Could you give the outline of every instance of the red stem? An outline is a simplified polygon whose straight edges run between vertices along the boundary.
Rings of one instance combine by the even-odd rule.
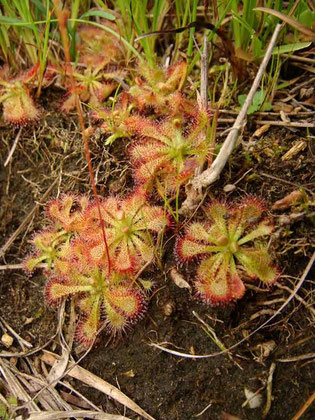
[[[108,277],[111,272],[111,261],[109,253],[109,249],[105,231],[104,223],[101,212],[100,203],[95,182],[89,147],[88,136],[85,127],[83,114],[79,97],[76,91],[76,84],[73,73],[73,69],[71,63],[69,49],[69,43],[68,39],[66,26],[69,14],[67,10],[61,10],[60,5],[60,0],[54,0],[55,7],[61,34],[65,57],[66,65],[66,71],[69,71],[69,75],[71,86],[72,91],[74,95],[79,121],[81,128],[84,145],[85,154],[88,165],[90,180],[92,187],[93,193],[98,211],[99,218],[104,242],[105,246],[106,254],[108,261]]]

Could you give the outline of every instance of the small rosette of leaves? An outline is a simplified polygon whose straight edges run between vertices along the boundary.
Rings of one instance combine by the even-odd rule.
[[[139,66],[138,73],[140,76],[136,77],[135,82],[136,84],[130,88],[129,93],[133,101],[139,110],[141,111],[146,107],[153,107],[157,112],[174,116],[182,112],[186,112],[190,113],[192,108],[188,100],[186,100],[180,92],[183,86],[186,77],[187,69],[187,62],[180,62],[170,67],[166,71],[159,68],[153,68],[147,63],[142,62]]]
[[[54,200],[50,202],[47,208],[47,214],[51,220],[58,224],[65,230],[68,232],[82,232],[87,229],[88,224],[88,220],[86,216],[85,212],[89,205],[89,199],[85,196],[77,196],[69,194],[68,195],[64,194],[61,198]]]
[[[97,121],[102,121],[101,130],[106,133],[112,134],[106,139],[105,145],[111,144],[118,138],[127,137],[131,136],[126,125],[126,122],[130,116],[131,111],[133,107],[129,102],[128,96],[126,92],[123,92],[118,101],[111,108],[107,107],[92,112],[92,118]]]
[[[69,252],[69,248],[68,247],[70,238],[70,234],[63,230],[59,231],[50,230],[46,230],[39,233],[34,236],[33,243],[35,250],[35,252],[27,258],[24,262],[24,267],[27,272],[31,272],[35,270],[41,263],[47,264],[47,268],[51,269],[53,265],[58,261],[68,256]]]
[[[10,123],[18,125],[24,125],[33,122],[38,119],[40,113],[35,105],[31,95],[32,88],[34,87],[34,78],[37,74],[38,70],[38,66],[35,66],[27,72],[20,74],[14,78],[11,78],[7,67],[2,68],[0,71],[0,102],[3,106],[3,116],[4,120]]]
[[[124,56],[124,51],[123,44],[113,35],[100,28],[89,25],[81,25],[76,33],[79,35],[80,40],[77,46],[77,50],[79,53],[79,62],[84,64],[88,67],[101,69],[111,63],[116,63],[122,60]],[[102,23],[117,33],[119,32],[116,24],[108,21]]]
[[[94,69],[89,67],[82,72],[76,71],[73,74],[76,83],[75,87],[71,87],[70,80],[66,79],[65,83],[69,85],[66,98],[61,107],[62,111],[69,112],[75,108],[75,98],[77,94],[82,102],[89,103],[90,106],[95,107],[99,106],[113,91],[117,87],[117,83],[112,78],[116,75],[112,73],[105,73],[99,68]]]
[[[142,264],[150,261],[154,259],[155,245],[154,234],[162,232],[169,223],[168,217],[165,213],[163,208],[146,204],[145,196],[140,192],[136,192],[126,199],[121,199],[114,197],[108,198],[100,203],[101,213],[104,222],[106,235],[109,248],[109,253],[113,260],[113,265],[114,269],[120,272],[128,271],[133,272],[139,269]],[[88,216],[90,222],[94,221],[94,229],[92,223],[86,236],[90,242],[88,249],[91,262],[100,265],[106,263],[106,252],[99,220],[98,210],[95,204],[89,209]]]
[[[77,197],[73,195],[64,195],[60,198],[52,201],[48,204],[46,211],[48,217],[51,225],[48,229],[39,233],[34,236],[33,243],[35,250],[34,254],[30,255],[24,262],[24,266],[27,271],[31,272],[42,263],[46,263],[50,270],[54,264],[57,267],[62,268],[63,260],[71,257],[70,240],[76,235],[85,231],[88,227],[88,220],[85,216],[85,212],[89,204],[88,198],[84,196]]]
[[[122,274],[113,272],[108,277],[108,269],[82,264],[80,269],[75,263],[68,262],[68,268],[64,276],[51,278],[46,287],[46,299],[51,304],[55,304],[63,298],[76,296],[76,303],[81,313],[81,318],[77,329],[76,338],[86,346],[89,346],[95,337],[97,332],[101,325],[101,319],[104,318],[104,322],[109,330],[115,333],[124,331],[126,327],[141,318],[146,308],[145,299],[137,284],[132,284],[129,278]]]
[[[165,121],[161,123],[155,123],[145,118],[135,117],[130,117],[126,124],[130,131],[137,135],[140,139],[131,147],[130,151],[131,161],[135,168],[134,173],[134,177],[137,183],[151,186],[154,182],[159,193],[163,196],[169,191],[175,191],[183,184],[193,177],[197,168],[203,165],[206,159],[209,148],[203,131],[209,119],[207,112],[203,110],[199,110],[196,115],[193,122],[188,130],[184,130],[181,125],[178,126],[177,121]]]
[[[272,234],[273,226],[268,218],[263,217],[264,207],[260,201],[253,197],[249,197],[238,205],[230,206],[220,203],[214,203],[207,208],[207,214],[210,223],[192,223],[187,229],[184,237],[177,239],[176,253],[180,261],[186,262],[201,255],[202,259],[197,270],[197,278],[195,285],[198,293],[205,302],[212,304],[223,303],[241,298],[246,290],[241,278],[246,274],[252,279],[256,278],[268,285],[272,284],[279,274],[273,263],[266,245],[261,239],[265,236]]]

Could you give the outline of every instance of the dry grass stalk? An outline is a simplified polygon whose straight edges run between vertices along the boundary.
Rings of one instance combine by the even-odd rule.
[[[265,124],[276,126],[290,127],[305,128],[315,128],[315,124],[314,123],[304,122],[288,122],[278,121],[266,120],[262,120],[260,121],[256,121],[257,124],[262,125],[267,125]]]
[[[315,390],[310,397],[308,399],[303,405],[301,408],[291,420],[299,420],[307,409],[311,406],[311,405],[315,399]]]
[[[272,386],[273,376],[276,366],[275,362],[274,364],[273,362],[270,367],[269,374],[267,382],[267,399],[265,407],[263,411],[263,418],[264,420],[267,416],[270,410],[272,401]]]
[[[70,376],[81,381],[90,386],[100,391],[113,398],[119,402],[143,417],[148,420],[154,420],[154,418],[147,413],[139,406],[124,394],[117,388],[95,375],[83,368],[70,362],[69,364],[70,370],[66,373]],[[45,350],[40,359],[49,365],[52,366],[59,357],[60,356]],[[70,367],[73,365],[73,368]]]
[[[92,411],[82,410],[73,410],[69,411],[52,411],[44,413],[30,413],[29,420],[46,420],[67,419],[73,417],[80,419],[85,418],[83,419],[106,420],[132,420],[124,416],[108,414],[103,412]]]
[[[256,75],[255,79],[239,114],[236,119],[233,126],[223,144],[217,157],[209,168],[196,177],[191,182],[191,191],[182,205],[181,212],[185,214],[189,213],[194,210],[197,204],[196,199],[196,192],[201,189],[210,185],[218,179],[224,167],[234,148],[240,131],[243,127],[245,123],[248,109],[259,86],[261,80],[271,56],[272,51],[276,42],[282,26],[279,23],[276,27],[263,60]]]
[[[4,360],[0,359],[0,372],[4,378],[7,384],[11,394],[17,398],[25,403],[26,408],[30,411],[40,412],[41,411],[37,405],[32,399],[21,385],[17,378],[11,371],[9,363]]]
[[[23,127],[21,126],[17,134],[13,144],[11,148],[7,158],[4,164],[4,167],[6,167],[9,163],[17,146],[18,142],[22,132]]]
[[[315,358],[315,353],[309,353],[307,354],[301,355],[289,358],[277,359],[278,362],[288,363],[293,362],[304,360],[312,359]]]

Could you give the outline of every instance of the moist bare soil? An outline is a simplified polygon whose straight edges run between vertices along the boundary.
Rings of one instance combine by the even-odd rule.
[[[149,266],[143,277],[153,279],[154,286],[149,299],[147,315],[122,337],[111,337],[103,331],[92,349],[80,362],[81,366],[116,386],[157,420],[221,419],[227,413],[244,420],[263,419],[267,401],[267,383],[271,366],[275,365],[269,397],[270,409],[267,415],[268,420],[291,419],[309,398],[315,388],[313,363],[314,339],[313,320],[310,308],[314,291],[314,272],[310,271],[296,297],[270,322],[251,337],[226,354],[202,359],[183,358],[162,351],[150,345],[154,343],[191,355],[212,354],[235,345],[270,318],[290,296],[312,255],[313,231],[311,197],[312,193],[314,149],[307,138],[306,129],[271,126],[267,132],[258,137],[253,137],[260,116],[250,116],[241,139],[221,177],[209,190],[205,202],[214,198],[233,201],[247,194],[255,194],[265,199],[275,220],[275,232],[268,245],[282,274],[277,284],[268,290],[258,283],[250,283],[243,299],[226,307],[208,307],[195,297],[193,289],[179,288],[170,277],[170,269],[176,268],[190,285],[194,275],[194,265],[180,267],[174,259],[173,250],[177,232],[187,220],[181,217],[179,226],[167,233],[164,239],[163,271],[156,265]],[[63,192],[85,193],[92,195],[80,132],[75,116],[66,116],[58,113],[58,92],[49,92],[43,100],[46,111],[36,125],[23,128],[18,145],[7,167],[2,167],[19,129],[1,123],[0,161],[1,203],[0,241],[3,246],[37,203],[39,207],[6,252],[2,264],[20,264],[30,251],[30,241],[33,234],[45,225],[44,205],[50,199]],[[36,348],[49,343],[46,348],[60,353],[61,348],[56,337],[50,342],[56,331],[58,322],[57,312],[46,304],[44,297],[45,276],[39,270],[31,277],[20,269],[1,268],[0,275],[0,318]],[[130,168],[126,151],[129,141],[119,138],[111,147],[104,147],[104,135],[96,133],[90,140],[92,161],[101,195],[114,194],[127,194],[133,187]],[[72,386],[106,412],[140,418],[115,401],[75,380],[69,379]],[[303,200],[281,211],[271,211],[271,204],[297,189],[302,189],[304,196]],[[246,404],[245,388],[262,396],[257,408],[251,408],[252,400]],[[296,143],[305,141],[305,147],[288,159],[282,158]],[[22,352],[15,339],[10,349],[0,343],[0,352]],[[300,419],[314,419],[315,407],[310,407]],[[23,371],[23,358],[15,357],[10,360]],[[223,188],[228,184],[235,185],[235,190],[226,193]],[[76,344],[73,354],[77,360],[82,354]],[[202,206],[194,217],[201,220],[204,216]],[[66,307],[65,331],[69,319],[69,306]],[[28,358],[35,363],[41,351]],[[55,183],[49,195],[43,199],[43,194]],[[214,333],[210,333],[200,319],[210,327]],[[300,212],[300,218],[291,216]],[[282,216],[287,216],[286,224]]]

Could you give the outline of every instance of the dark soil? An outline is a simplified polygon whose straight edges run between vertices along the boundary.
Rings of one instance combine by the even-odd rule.
[[[170,232],[165,240],[164,273],[152,266],[144,275],[154,281],[154,289],[150,299],[147,316],[122,338],[109,340],[104,331],[96,340],[96,344],[80,365],[116,386],[158,420],[221,419],[223,411],[248,420],[262,419],[266,400],[266,386],[271,364],[276,363],[272,384],[272,400],[268,420],[291,419],[314,391],[313,359],[305,358],[295,361],[282,361],[311,353],[314,349],[311,312],[300,300],[293,299],[279,315],[252,337],[227,354],[200,360],[177,357],[152,347],[149,343],[157,343],[187,354],[208,354],[220,351],[218,346],[205,331],[193,311],[214,330],[221,343],[227,348],[235,344],[268,319],[289,296],[289,292],[276,286],[267,291],[257,284],[251,286],[242,300],[225,308],[204,306],[188,289],[181,289],[170,279],[169,270],[177,265],[172,254],[175,239]],[[270,247],[283,274],[278,283],[293,290],[312,254],[311,192],[313,151],[306,138],[305,130],[272,127],[260,138],[250,138],[256,128],[255,117],[250,117],[242,142],[234,152],[220,180],[212,187],[207,200],[214,198],[234,200],[248,193],[260,195],[270,204],[302,186],[305,195],[303,202],[281,212],[274,212],[276,227]],[[54,98],[47,97],[45,107],[50,106],[51,111],[36,126],[24,128],[18,146],[8,167],[1,166],[1,223],[0,238],[3,245],[37,203],[44,204],[41,197],[57,177],[59,179],[48,199],[62,192],[72,191],[91,194],[81,137],[74,119],[55,113]],[[39,271],[31,278],[21,270],[0,270],[0,315],[15,331],[36,347],[45,344],[56,331],[57,323],[56,312],[44,303],[44,290],[45,278]],[[125,152],[128,142],[118,140],[107,150],[103,149],[103,136],[93,136],[90,145],[93,163],[101,194],[130,192],[132,185],[130,170]],[[21,262],[30,250],[29,241],[33,233],[45,224],[45,215],[42,206],[7,251],[3,264],[15,264]],[[113,400],[79,382],[71,381],[74,387],[106,412],[124,414],[124,408]],[[19,129],[1,126],[0,158],[3,163]],[[254,392],[261,389],[262,405],[254,409],[242,406],[246,399],[244,387]],[[309,305],[312,301],[314,273],[310,272],[298,293]],[[305,140],[307,147],[289,160],[282,160],[283,155],[299,140]],[[279,215],[303,211],[303,216],[293,224],[281,225]],[[176,267],[188,280],[193,277],[193,267]],[[16,341],[9,350],[0,344],[0,351],[20,352]],[[222,190],[225,184],[236,184],[236,189],[228,194]],[[315,412],[311,407],[301,418],[305,420],[314,418]],[[201,208],[196,217],[204,217]],[[273,349],[269,352],[267,343],[271,343]],[[134,413],[127,412],[127,416],[134,418]]]

